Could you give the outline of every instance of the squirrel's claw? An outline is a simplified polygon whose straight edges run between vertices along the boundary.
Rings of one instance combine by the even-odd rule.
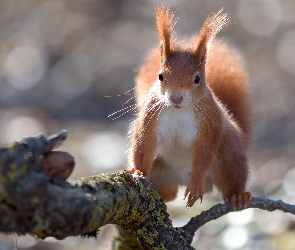
[[[192,207],[196,201],[196,200],[200,199],[202,204],[204,189],[202,186],[203,185],[196,185],[195,183],[191,184],[192,183],[191,181],[185,191],[184,196],[184,198],[185,200],[188,195],[188,200],[186,204],[186,208],[185,209],[189,208],[187,207]]]

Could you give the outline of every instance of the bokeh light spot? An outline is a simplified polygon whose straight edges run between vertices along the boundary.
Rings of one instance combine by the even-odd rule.
[[[272,35],[275,30],[277,29],[281,22],[282,18],[282,9],[280,3],[276,0],[240,0],[238,6],[238,14],[241,21],[244,26],[248,31],[257,35],[266,36]]]
[[[246,228],[235,226],[231,227],[228,227],[223,234],[222,240],[224,245],[226,248],[227,249],[237,249],[242,247],[247,243],[249,236],[249,234]]]
[[[249,223],[253,220],[254,213],[253,209],[248,209],[240,212],[230,213],[227,216],[227,218],[230,224],[235,225],[245,225]]]
[[[124,158],[125,141],[124,137],[116,133],[107,131],[105,132],[99,132],[91,134],[84,142],[82,151],[87,164],[94,168],[99,169],[103,171],[105,170],[110,171],[111,168],[115,168],[119,167],[123,168]]]
[[[27,42],[20,44],[11,50],[7,56],[4,62],[4,71],[6,78],[11,85],[16,89],[21,90],[26,90],[34,86],[38,81],[42,77],[46,70],[46,57],[44,52],[42,48],[37,43],[33,42]]]
[[[46,129],[45,128],[41,122],[34,117],[33,116],[29,116],[23,115],[25,116],[14,116],[9,118],[11,119],[6,120],[4,124],[5,131],[3,134],[4,138],[4,141],[11,142],[18,141],[22,138],[31,136],[35,136],[39,134],[45,134]]]

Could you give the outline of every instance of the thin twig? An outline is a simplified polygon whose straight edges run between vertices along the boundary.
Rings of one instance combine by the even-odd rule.
[[[231,208],[229,202],[224,204],[218,204],[212,207],[208,210],[204,211],[199,215],[192,218],[190,220],[186,225],[180,228],[180,229],[184,235],[192,239],[196,231],[205,224],[213,220],[215,220],[231,212],[238,211]],[[271,211],[278,210],[282,211],[286,213],[290,213],[295,215],[295,205],[291,205],[286,203],[281,200],[273,200],[266,198],[256,197],[252,197],[251,201],[248,208],[258,208],[264,210]],[[239,211],[245,210],[243,209]]]

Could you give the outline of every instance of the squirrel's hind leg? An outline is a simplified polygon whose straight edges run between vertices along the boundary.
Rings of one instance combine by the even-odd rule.
[[[158,157],[154,160],[153,165],[150,174],[150,178],[152,182],[152,183],[155,187],[160,193],[162,197],[165,202],[174,200],[176,198],[178,191],[179,186],[178,183],[176,176],[174,176],[161,158]]]

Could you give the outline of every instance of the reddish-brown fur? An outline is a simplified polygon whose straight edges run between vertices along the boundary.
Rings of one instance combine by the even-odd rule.
[[[246,75],[241,62],[234,51],[225,44],[219,41],[213,42],[215,36],[228,22],[227,15],[221,11],[206,19],[198,35],[185,42],[177,43],[172,36],[174,22],[174,13],[167,7],[162,5],[156,9],[156,20],[159,38],[159,48],[152,50],[146,60],[140,68],[136,80],[136,95],[139,112],[131,131],[131,144],[129,157],[130,173],[141,172],[146,176],[150,176],[154,184],[166,201],[175,199],[179,185],[185,184],[187,188],[184,195],[188,197],[187,206],[192,206],[197,199],[202,199],[204,193],[212,190],[213,184],[220,190],[225,200],[229,200],[233,208],[239,208],[247,206],[251,197],[251,193],[245,192],[248,170],[246,152],[249,146],[251,135],[250,109]],[[172,114],[179,112],[185,112],[189,115],[193,109],[192,123],[196,125],[193,145],[189,146],[189,139],[185,139],[192,153],[192,165],[190,170],[188,183],[181,183],[177,173],[172,173],[171,168],[164,156],[157,152],[157,147],[165,142],[159,142],[159,126],[166,127],[159,121],[165,112],[172,112]],[[177,135],[170,135],[175,141],[171,147],[179,148],[180,143]],[[195,75],[200,75],[200,83],[193,84]],[[160,72],[165,80],[159,82],[158,76]],[[177,170],[181,176],[182,168]],[[174,112],[174,108],[181,110]]]

